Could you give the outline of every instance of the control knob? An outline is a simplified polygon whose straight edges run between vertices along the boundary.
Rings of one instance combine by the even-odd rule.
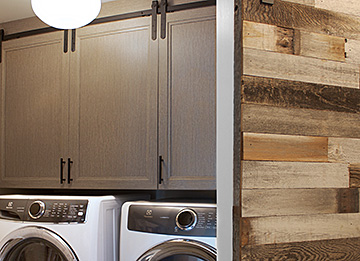
[[[178,227],[182,230],[189,231],[187,230],[192,230],[195,226],[197,222],[197,215],[193,210],[189,209],[182,209],[177,215],[175,220],[176,222],[177,227]]]
[[[30,204],[28,211],[29,216],[33,219],[37,219],[43,216],[43,215],[45,211],[45,206],[44,202],[40,201],[35,201]]]

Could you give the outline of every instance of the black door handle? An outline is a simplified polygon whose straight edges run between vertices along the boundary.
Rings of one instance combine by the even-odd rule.
[[[159,184],[163,184],[162,183],[164,180],[162,176],[162,164],[164,161],[161,155],[159,157],[158,167],[159,177]]]
[[[64,177],[63,179],[63,174],[64,166],[66,162],[62,157],[60,160],[60,184],[63,184],[66,179]]]
[[[71,164],[74,162],[70,160],[72,159],[70,158],[68,158],[68,184],[70,184],[73,179],[71,177]]]

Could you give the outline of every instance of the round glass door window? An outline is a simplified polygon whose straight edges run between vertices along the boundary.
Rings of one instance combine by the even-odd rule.
[[[181,239],[174,239],[161,243],[147,251],[136,260],[139,261],[216,261],[217,255],[216,249],[209,245],[197,241]]]
[[[207,260],[191,256],[187,255],[175,255],[161,259],[161,261],[207,261]]]
[[[0,243],[1,250],[0,251],[0,260],[3,261],[72,261],[79,261],[75,254],[66,242],[59,236],[55,233],[43,227],[29,226],[14,231],[5,237]]]
[[[43,239],[39,238],[28,238],[30,239],[25,239],[20,242],[12,247],[5,256],[4,261],[31,261],[29,260],[46,261],[50,260],[53,261],[69,261],[60,250],[56,246],[49,242]]]

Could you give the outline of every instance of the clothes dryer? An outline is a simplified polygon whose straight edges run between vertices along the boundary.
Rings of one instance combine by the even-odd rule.
[[[127,200],[139,199],[139,196],[59,196],[2,195],[0,199],[0,260],[5,261],[19,260],[26,261],[30,260],[45,261],[114,261],[118,261],[119,243],[120,210],[123,203]]]
[[[120,241],[120,261],[189,261],[201,260],[210,261],[216,260],[216,204],[193,203],[147,202],[128,202],[123,205],[122,210]]]

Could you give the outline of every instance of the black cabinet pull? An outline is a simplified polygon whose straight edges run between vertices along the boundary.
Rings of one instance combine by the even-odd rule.
[[[71,164],[74,162],[70,160],[72,159],[70,158],[68,158],[68,184],[70,184],[73,179],[71,177]]]
[[[0,64],[2,61],[2,43],[4,39],[5,33],[4,35],[4,31],[2,28],[0,31]]]
[[[161,185],[164,180],[162,176],[162,165],[164,161],[161,155],[159,157],[158,167],[159,177],[159,185],[160,183]]]
[[[165,39],[166,37],[166,20],[167,4],[167,0],[162,0],[160,4],[161,21],[161,39]]]
[[[64,183],[66,179],[64,177],[63,179],[63,174],[64,166],[66,163],[66,162],[62,157],[60,160],[60,184],[63,184]]]

